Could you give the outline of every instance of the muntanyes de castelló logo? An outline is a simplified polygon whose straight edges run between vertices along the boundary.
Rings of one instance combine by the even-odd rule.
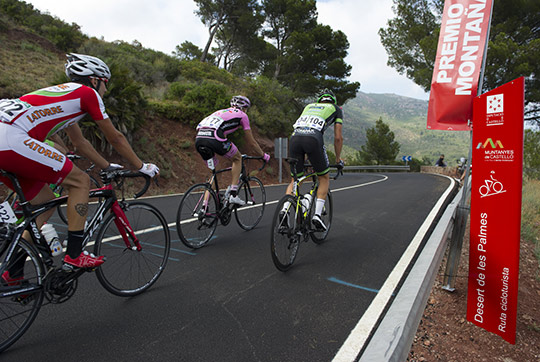
[[[501,141],[499,140],[494,140],[491,138],[487,138],[486,141],[478,143],[476,149],[483,149],[484,155],[484,160],[490,162],[514,162],[514,150],[505,149]]]
[[[495,142],[490,138],[488,138],[484,143],[480,142],[477,146],[477,149],[483,148],[484,149],[489,145],[492,149],[501,148],[499,149],[504,149],[504,148],[500,140],[495,141]]]

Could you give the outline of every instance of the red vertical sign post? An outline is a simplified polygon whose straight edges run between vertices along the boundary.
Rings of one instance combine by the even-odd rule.
[[[473,106],[473,152],[474,174],[472,178],[471,196],[469,276],[468,286],[467,319],[477,325],[500,336],[514,345],[515,339],[518,287],[521,214],[523,157],[524,78],[522,77],[475,98]]]
[[[427,128],[435,130],[452,130],[457,131],[470,130],[468,122],[471,118],[473,98],[478,94],[478,83],[483,64],[484,54],[487,49],[487,43],[493,0],[446,0],[442,20],[437,52],[431,86],[427,122]]]

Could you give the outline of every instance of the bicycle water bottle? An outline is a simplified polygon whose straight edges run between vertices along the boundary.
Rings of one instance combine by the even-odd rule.
[[[302,205],[302,209],[303,213],[306,213],[309,209],[312,199],[312,195],[310,194],[306,194],[302,197],[301,201]]]
[[[52,225],[46,223],[42,226],[41,231],[45,238],[51,250],[53,256],[57,256],[61,254],[62,252],[62,247],[60,243],[58,235],[56,231]]]

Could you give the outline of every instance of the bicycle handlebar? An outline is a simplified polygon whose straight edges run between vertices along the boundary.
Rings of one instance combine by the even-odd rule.
[[[337,170],[337,174],[331,178],[335,180],[341,175],[343,175],[343,165],[339,164],[332,164],[328,166],[330,167],[328,168],[336,168]],[[298,161],[298,160],[294,158],[284,158],[285,161],[289,163],[292,168]],[[309,163],[305,163],[304,166],[305,168],[312,167],[314,167]]]
[[[263,165],[257,170],[260,171],[266,166],[267,162],[264,162],[264,160],[263,156],[251,156],[244,154],[242,154],[242,160],[247,160],[251,159],[258,160],[263,160]]]
[[[334,180],[335,180],[341,175],[342,177],[343,173],[343,166],[339,164],[335,164],[333,165],[329,165],[329,167],[336,168],[337,170],[337,171],[336,175],[331,178]]]
[[[113,181],[119,182],[118,184],[122,185],[125,178],[134,178],[143,177],[145,180],[145,184],[139,192],[134,195],[134,198],[138,198],[144,194],[145,194],[149,187],[152,179],[153,178],[141,172],[122,169],[118,169],[110,171],[101,171],[100,174],[103,184],[109,184]]]

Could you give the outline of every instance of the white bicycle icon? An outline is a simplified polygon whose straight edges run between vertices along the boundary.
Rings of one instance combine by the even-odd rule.
[[[490,176],[491,180],[485,180],[485,185],[483,185],[479,188],[479,192],[482,198],[483,197],[494,195],[505,192],[503,184],[494,178],[495,171],[491,171],[491,175]]]

